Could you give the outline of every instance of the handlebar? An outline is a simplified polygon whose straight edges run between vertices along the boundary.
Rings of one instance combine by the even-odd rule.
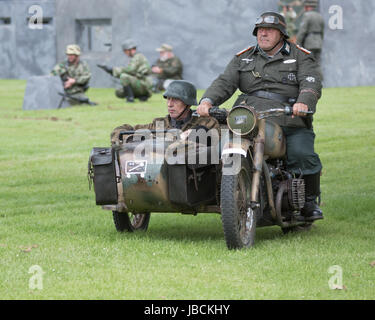
[[[289,116],[293,115],[293,107],[290,106],[286,104],[284,108],[273,108],[263,111],[261,111],[257,112],[258,116],[258,119],[264,119],[272,116],[283,115]],[[306,115],[313,114],[314,112],[309,110],[304,112]]]
[[[228,116],[228,112],[225,108],[221,109],[219,107],[215,106],[214,106],[209,109],[209,116],[213,117],[213,118],[217,119],[220,124],[226,124],[227,114]],[[198,111],[193,111],[193,112],[192,116],[199,117],[201,116],[196,112]]]
[[[289,105],[285,105],[285,107],[283,108],[273,108],[263,111],[257,111],[258,120],[259,119],[264,119],[272,116],[283,115],[289,116],[293,115],[293,107]],[[212,117],[216,118],[220,124],[226,124],[226,120],[228,115],[228,111],[225,109],[220,109],[218,106],[214,106],[209,109],[209,115]],[[311,115],[315,112],[309,110],[304,113],[307,115]],[[194,111],[192,115],[193,116],[199,117],[200,115],[196,112],[198,111]]]

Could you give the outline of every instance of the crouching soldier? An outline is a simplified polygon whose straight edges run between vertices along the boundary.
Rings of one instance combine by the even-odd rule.
[[[137,98],[142,101],[147,101],[152,94],[152,86],[151,67],[146,57],[141,53],[137,52],[137,45],[132,39],[128,39],[122,46],[123,53],[130,58],[129,64],[125,67],[111,67],[104,65],[97,65],[102,69],[114,77],[119,78],[122,86],[122,88],[116,90],[115,93],[118,98],[126,98],[127,102],[133,103],[135,98]]]
[[[68,98],[68,100],[71,105],[75,105],[83,103],[88,103],[89,99],[85,94],[89,87],[89,82],[91,77],[91,73],[88,64],[84,61],[80,60],[81,50],[78,45],[73,44],[67,46],[66,50],[67,60],[56,65],[50,73],[55,76],[60,76],[64,87],[64,91]]]

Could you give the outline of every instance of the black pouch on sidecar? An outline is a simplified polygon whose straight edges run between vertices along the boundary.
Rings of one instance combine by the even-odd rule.
[[[117,179],[116,175],[115,158],[115,154],[113,148],[100,148],[96,147],[92,149],[90,156],[88,168],[89,170],[89,182],[93,181],[96,198],[96,205],[114,205],[118,203]]]

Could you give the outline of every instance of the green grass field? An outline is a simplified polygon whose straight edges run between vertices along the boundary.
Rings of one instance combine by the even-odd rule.
[[[375,299],[375,129],[375,87],[324,89],[315,119],[316,147],[324,166],[322,182],[324,220],[317,222],[311,231],[284,235],[279,227],[262,228],[257,230],[255,246],[249,250],[229,251],[225,245],[220,216],[215,214],[193,216],[177,214],[152,214],[149,228],[146,233],[119,233],[115,230],[111,213],[95,205],[94,191],[88,189],[87,172],[87,161],[92,147],[109,146],[109,134],[114,127],[124,123],[149,123],[154,117],[166,114],[165,101],[159,93],[146,102],[128,104],[116,98],[112,89],[90,89],[89,98],[100,103],[97,107],[84,106],[58,110],[22,111],[25,81],[0,79],[0,299],[259,299]],[[39,266],[43,272],[40,290],[29,285],[37,274],[29,273],[31,266]],[[337,289],[330,288],[329,283],[337,285]]]

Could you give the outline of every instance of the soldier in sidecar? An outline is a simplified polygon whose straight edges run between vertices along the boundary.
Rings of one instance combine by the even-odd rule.
[[[164,117],[154,119],[152,123],[143,125],[137,125],[133,127],[127,124],[115,128],[111,135],[111,141],[112,145],[118,145],[124,142],[119,140],[120,131],[129,130],[141,130],[139,129],[155,130],[159,127],[163,126],[166,129],[180,129],[182,132],[191,129],[203,128],[207,130],[214,129],[219,129],[219,123],[214,117],[192,117],[193,112],[190,107],[193,105],[197,105],[196,94],[196,89],[194,85],[187,81],[181,80],[174,80],[171,84],[163,95],[163,96],[167,101],[168,115]]]

